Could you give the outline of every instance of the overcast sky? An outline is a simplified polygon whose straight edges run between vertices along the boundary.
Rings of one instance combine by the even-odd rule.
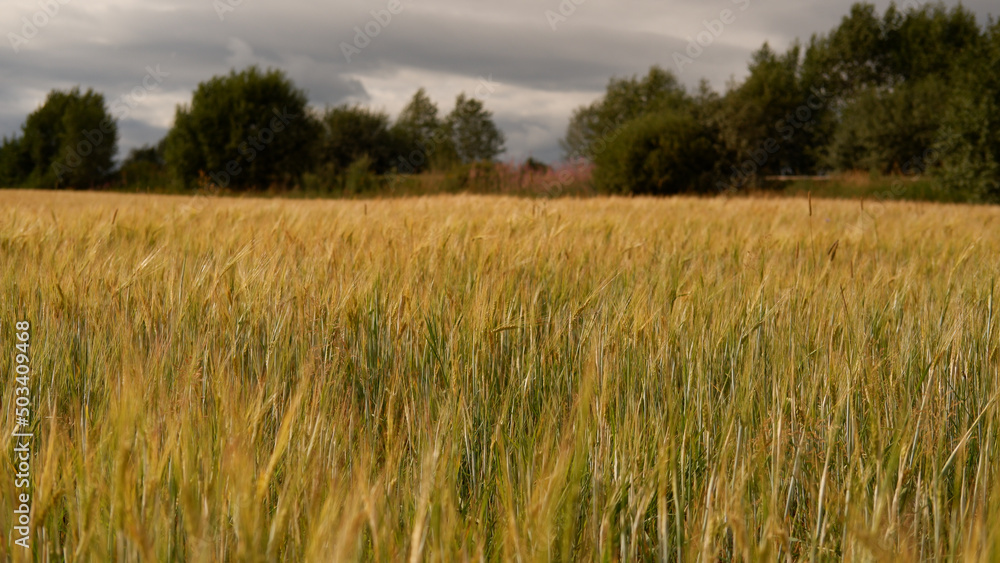
[[[812,0],[503,0],[377,0],[373,1],[243,0],[1,0],[0,29],[6,39],[0,49],[0,135],[16,134],[28,113],[37,108],[51,89],[94,88],[128,114],[120,121],[120,156],[139,144],[158,142],[172,123],[175,105],[188,102],[199,81],[253,64],[283,69],[317,107],[355,101],[396,114],[422,85],[446,114],[460,91],[482,98],[507,136],[507,158],[522,159],[530,155],[550,162],[562,157],[558,144],[573,109],[600,96],[610,77],[644,74],[653,63],[672,70],[692,89],[703,76],[720,92],[730,78],[742,79],[750,53],[766,40],[780,51],[795,38],[828,31],[849,11],[850,1]],[[718,36],[702,34],[703,51],[679,68],[674,58],[709,27]],[[988,13],[998,13],[994,0],[972,0],[963,3],[985,23]],[[724,14],[729,23],[712,23]],[[878,1],[880,13],[889,1]]]

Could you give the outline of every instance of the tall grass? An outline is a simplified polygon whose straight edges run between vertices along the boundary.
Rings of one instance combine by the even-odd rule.
[[[15,560],[111,561],[586,560],[1000,559],[998,322],[994,315],[1000,209],[907,203],[882,204],[877,213],[849,201],[654,199],[525,200],[469,196],[330,202],[7,191],[0,214],[0,331],[9,350],[15,319],[32,321],[35,441],[32,554],[12,545],[13,478],[0,479],[0,550]],[[1,353],[2,432],[12,433],[12,354]]]
[[[843,198],[885,201],[902,200],[936,202],[940,203],[985,202],[980,196],[953,189],[948,189],[939,179],[932,176],[902,175],[882,175],[859,172],[838,174],[822,180],[810,179],[803,179],[786,182],[775,182],[768,186],[786,197],[804,196],[810,194],[827,198]]]

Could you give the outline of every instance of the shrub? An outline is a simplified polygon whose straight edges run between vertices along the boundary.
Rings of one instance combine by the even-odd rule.
[[[704,125],[687,115],[672,111],[667,111],[632,120],[624,125],[619,135],[609,142],[606,149],[597,153],[595,159],[594,182],[599,190],[615,193],[654,194],[661,195],[685,192],[705,192],[711,188],[713,168],[718,157],[714,140]]]
[[[127,190],[146,190],[150,188],[162,189],[170,183],[160,147],[146,145],[142,147],[132,149],[127,157],[120,166],[118,175],[121,186]]]
[[[362,194],[376,191],[380,184],[378,176],[372,170],[374,162],[367,154],[361,156],[349,165],[344,174],[344,192],[348,194]]]

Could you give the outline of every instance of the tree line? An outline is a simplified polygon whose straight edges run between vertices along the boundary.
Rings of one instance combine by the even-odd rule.
[[[191,103],[176,108],[174,124],[160,144],[133,149],[116,170],[114,159],[118,138],[117,124],[108,111],[102,94],[89,90],[52,91],[40,108],[27,117],[20,135],[4,139],[0,145],[0,186],[9,187],[60,188],[91,188],[111,183],[173,185],[182,189],[211,186],[239,191],[310,184],[314,189],[328,191],[361,190],[380,175],[454,169],[482,161],[492,161],[504,151],[505,138],[481,100],[460,93],[451,112],[442,116],[424,89],[419,89],[394,122],[387,113],[355,105],[342,105],[319,111],[309,107],[306,96],[281,70],[252,67],[201,83],[194,92]]]
[[[637,193],[718,192],[763,184],[767,177],[783,175],[819,175],[840,171],[864,171],[882,175],[935,177],[940,188],[969,201],[997,201],[1000,194],[1000,23],[991,20],[981,28],[972,13],[959,5],[949,10],[941,4],[920,6],[890,6],[880,15],[872,4],[856,3],[833,31],[811,37],[807,45],[797,41],[781,54],[766,43],[751,56],[748,76],[740,83],[731,83],[721,96],[703,82],[695,92],[687,92],[672,73],[655,66],[646,76],[611,79],[604,96],[574,112],[562,143],[568,158],[585,158],[595,163],[594,182],[604,191]]]
[[[832,31],[777,52],[766,43],[751,55],[745,80],[730,83],[722,94],[712,90],[705,81],[689,92],[670,71],[654,65],[647,75],[611,79],[602,97],[574,111],[562,143],[567,161],[592,163],[590,183],[599,192],[665,194],[684,192],[714,193],[765,185],[769,177],[862,171],[879,175],[934,177],[936,189],[968,201],[1000,201],[1000,21],[979,26],[973,13],[960,6],[922,5],[912,0],[900,7],[891,4],[881,15],[872,4],[857,3]],[[117,125],[106,109],[103,95],[90,91],[51,92],[44,104],[27,118],[21,133],[0,143],[0,185],[11,187],[94,187],[108,182],[170,184],[183,188],[215,186],[238,190],[307,185],[313,190],[342,193],[379,189],[386,175],[459,170],[475,174],[504,152],[504,137],[481,100],[461,94],[446,116],[421,88],[394,121],[387,113],[353,104],[317,110],[281,71],[253,67],[199,83],[190,103],[177,108],[173,126],[160,144],[133,150],[116,170]]]

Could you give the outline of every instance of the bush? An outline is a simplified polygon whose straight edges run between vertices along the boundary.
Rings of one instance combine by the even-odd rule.
[[[454,166],[445,173],[442,183],[443,191],[447,193],[496,193],[504,190],[505,186],[510,187],[509,183],[505,183],[501,169],[502,165],[496,163],[484,161],[478,161]]]
[[[149,145],[132,149],[127,157],[120,166],[118,175],[120,184],[123,189],[141,191],[153,188],[161,190],[169,184],[169,178],[163,158],[161,148]]]
[[[691,117],[674,111],[667,111],[635,119],[624,125],[619,135],[609,142],[606,149],[598,153],[595,158],[594,183],[599,190],[615,193],[650,194],[662,195],[686,192],[705,192],[711,189],[715,163],[718,158],[714,140],[707,128]]]
[[[367,155],[362,155],[348,166],[344,174],[344,184],[343,189],[346,194],[363,194],[377,191],[380,185],[380,179],[373,171],[374,161]]]

